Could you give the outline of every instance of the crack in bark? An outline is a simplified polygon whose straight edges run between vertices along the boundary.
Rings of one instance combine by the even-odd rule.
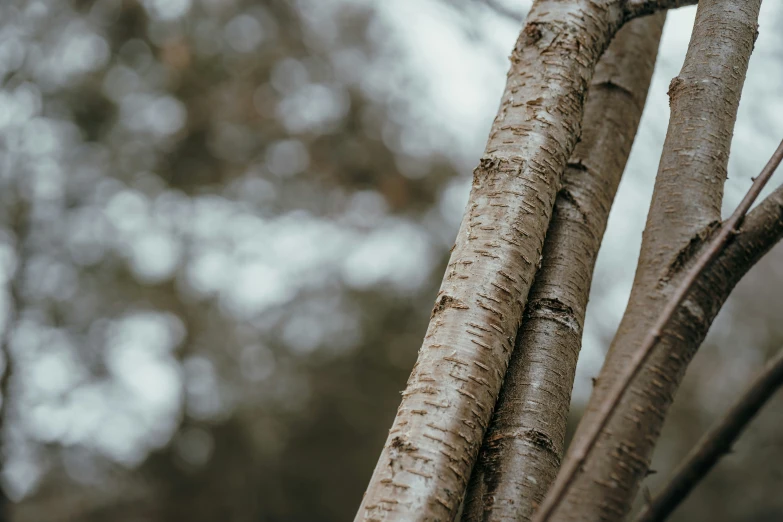
[[[515,440],[542,450],[552,455],[559,464],[561,457],[558,447],[548,434],[541,430],[530,428],[528,429],[512,429],[498,432],[494,432],[486,438],[486,444],[490,446],[497,446],[509,440]]]
[[[397,436],[392,439],[390,446],[394,449],[405,452],[415,452],[417,449],[417,447],[400,436]]]
[[[543,297],[530,301],[526,309],[525,316],[528,319],[534,318],[543,319],[554,321],[562,325],[576,333],[581,333],[581,329],[582,325],[573,308],[556,298],[551,298]]]
[[[562,188],[558,194],[559,199],[556,202],[556,208],[559,207],[569,205],[575,211],[578,216],[578,221],[584,224],[588,224],[587,213],[582,207],[577,197],[572,192],[570,187],[567,185]],[[581,163],[577,164],[569,164],[569,168],[573,168],[572,165],[578,165],[582,168],[579,171],[588,172],[586,167],[584,167]]]
[[[433,318],[447,308],[451,308],[463,310],[469,309],[469,307],[460,300],[446,294],[444,294],[438,297],[431,313],[431,318]]]
[[[607,80],[591,86],[591,89],[604,89],[615,92],[621,95],[627,96],[636,102],[636,96],[634,92],[630,89],[615,82],[611,80]]]
[[[715,233],[720,229],[721,221],[713,221],[691,238],[689,242],[682,248],[679,251],[661,279],[661,283],[668,283],[672,277],[681,272],[684,267],[692,260],[697,252],[701,249],[703,245],[707,244]]]

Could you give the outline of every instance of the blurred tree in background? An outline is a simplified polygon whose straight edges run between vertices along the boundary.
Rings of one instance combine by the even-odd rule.
[[[414,71],[399,70],[389,26],[372,2],[341,0],[8,0],[0,6],[0,269],[4,283],[3,487],[11,501],[4,521],[275,521],[346,520],[353,517],[414,360],[461,212],[469,167],[448,153],[461,145],[416,125],[420,109],[407,101],[426,88]],[[673,415],[668,455],[680,455],[722,408],[717,407],[696,426],[690,413]],[[719,518],[722,503],[714,501],[738,480],[708,481],[689,509]],[[760,419],[758,431],[768,442],[760,461],[783,454],[773,428],[782,424],[779,416]],[[469,23],[479,6],[454,0],[452,13],[457,30],[479,40]],[[765,322],[762,348],[775,349],[783,337],[780,325]],[[699,410],[703,387],[686,383],[684,411]],[[783,513],[778,499],[759,494],[756,513]],[[783,483],[779,469],[756,479],[772,490]],[[761,277],[783,277],[770,260],[758,268]],[[711,383],[718,371],[708,365],[697,373],[699,383]],[[760,281],[752,278],[744,289],[750,302]]]
[[[389,111],[405,110],[362,83],[361,69],[375,51],[366,31],[374,12],[361,6],[325,11],[316,3],[174,0],[71,2],[13,2],[2,7],[0,37],[3,219],[2,260],[8,281],[6,342],[11,370],[5,416],[6,490],[18,501],[17,520],[343,520],[353,510],[423,330],[435,283],[428,272],[443,257],[445,243],[437,237],[444,221],[431,207],[455,169],[439,157],[403,158],[400,131]],[[368,272],[353,268],[378,254],[385,250],[385,263]]]

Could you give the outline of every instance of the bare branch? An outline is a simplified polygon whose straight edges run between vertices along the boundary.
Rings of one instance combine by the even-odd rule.
[[[652,14],[659,11],[698,4],[698,0],[628,0],[625,7],[626,13],[626,19],[629,20],[638,17]]]
[[[768,363],[762,372],[731,407],[724,417],[705,434],[691,451],[661,492],[653,498],[649,504],[636,518],[636,522],[651,522],[665,520],[668,516],[715,465],[722,456],[728,453],[736,440],[766,402],[783,384],[783,350]]]
[[[659,12],[681,7],[696,5],[699,0],[627,0],[624,7],[625,11],[625,20],[629,21],[635,18],[641,17]],[[520,21],[524,20],[524,15],[508,7],[499,0],[478,0],[494,11],[503,16],[515,20]]]
[[[546,238],[541,269],[537,273],[498,402],[469,485],[462,521],[509,520],[528,521],[557,474],[564,448],[569,406],[594,267],[612,203],[630,152],[642,113],[654,66],[666,12],[661,12],[653,16],[629,22],[620,30],[599,62],[587,96],[581,141],[570,158]]]
[[[642,344],[635,353],[627,369],[616,382],[607,399],[601,403],[597,412],[598,418],[593,422],[584,438],[577,440],[572,450],[572,458],[568,460],[551,491],[542,505],[535,520],[542,522],[548,520],[587,458],[629,385],[660,340],[666,328],[696,282],[711,262],[715,260],[738,229],[750,207],[783,159],[783,140],[765,167],[753,183],[750,189],[730,218],[724,223],[719,232],[688,272],[667,304],[653,327],[648,333]]]
[[[522,12],[515,11],[509,8],[501,2],[497,0],[479,0],[483,3],[488,7],[497,13],[503,16],[513,20],[519,21],[523,21],[525,17]]]

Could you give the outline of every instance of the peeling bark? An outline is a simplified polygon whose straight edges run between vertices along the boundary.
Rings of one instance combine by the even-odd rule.
[[[506,89],[483,158],[475,171],[470,198],[436,303],[431,321],[390,433],[357,515],[357,520],[453,520],[460,503],[504,377],[533,277],[540,264],[543,242],[565,165],[579,135],[585,94],[596,63],[625,18],[623,0],[585,0],[570,2],[539,0],[534,5],[512,54]]]
[[[621,29],[599,62],[588,93],[583,124],[584,139],[577,145],[564,174],[563,187],[557,197],[544,248],[543,264],[536,276],[499,399],[468,489],[462,521],[529,520],[557,473],[564,448],[568,411],[593,270],[612,203],[639,124],[653,70],[665,14],[634,20]]]
[[[694,257],[718,225],[730,143],[739,99],[755,37],[760,0],[701,0],[683,70],[670,86],[671,116],[630,301],[574,440],[584,437],[601,403],[642,341]],[[743,233],[697,284],[663,336],[660,343],[618,407],[583,468],[553,515],[556,520],[618,520],[626,515],[645,475],[669,405],[687,366],[731,289],[756,260],[772,245],[755,243],[753,234]],[[758,215],[758,208],[746,221],[746,229]],[[775,205],[765,201],[769,212],[775,212]]]

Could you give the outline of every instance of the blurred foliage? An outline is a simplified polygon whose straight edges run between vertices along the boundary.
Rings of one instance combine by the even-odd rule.
[[[5,337],[11,368],[6,409],[5,486],[17,505],[15,520],[345,520],[356,507],[424,331],[439,269],[449,246],[438,237],[446,222],[436,208],[440,192],[456,170],[435,152],[415,166],[401,141],[401,128],[388,113],[404,109],[382,89],[368,84],[363,72],[377,51],[366,29],[373,25],[374,10],[357,3],[326,9],[321,2],[218,0],[119,0],[40,2],[17,0],[0,6],[0,133],[0,176],[3,218],[2,253],[9,321]]]

